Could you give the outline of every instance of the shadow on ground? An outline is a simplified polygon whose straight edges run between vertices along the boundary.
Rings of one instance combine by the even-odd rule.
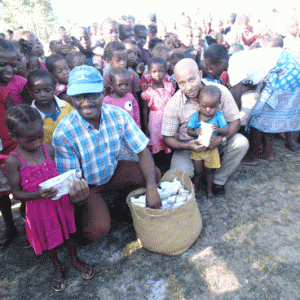
[[[197,199],[203,220],[203,231],[192,247],[182,255],[171,257],[153,253],[143,249],[137,240],[131,224],[114,222],[108,238],[104,242],[92,243],[78,249],[80,258],[95,266],[96,274],[92,280],[85,282],[70,264],[66,250],[61,248],[58,255],[66,267],[67,289],[60,293],[53,292],[50,287],[52,272],[51,261],[44,255],[36,256],[31,248],[24,248],[26,237],[22,220],[16,208],[13,213],[21,235],[5,250],[0,252],[0,299],[38,299],[95,299],[128,300],[143,299],[164,300],[240,299],[284,299],[295,300],[300,298],[300,200],[299,194],[300,186],[299,155],[284,148],[283,141],[275,141],[276,161],[271,163],[263,161],[256,167],[240,166],[228,182],[226,197],[218,198],[213,202],[207,202],[203,193],[198,193]],[[0,217],[0,228],[4,230],[4,222]]]

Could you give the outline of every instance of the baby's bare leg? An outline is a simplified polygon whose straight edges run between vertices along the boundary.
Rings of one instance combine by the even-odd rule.
[[[214,176],[214,169],[209,168],[205,168],[206,172],[207,180],[207,196],[208,200],[211,200],[215,198],[215,196],[212,191],[212,188]]]
[[[195,187],[196,193],[199,189],[199,186],[201,175],[203,171],[203,161],[201,160],[193,160],[194,168],[195,169],[193,181]]]

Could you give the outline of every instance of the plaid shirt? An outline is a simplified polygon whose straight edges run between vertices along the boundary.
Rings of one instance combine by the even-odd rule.
[[[198,102],[193,101],[187,98],[184,93],[178,90],[167,104],[165,108],[161,132],[163,136],[174,137],[180,140],[186,141],[194,139],[187,134],[187,128],[189,120],[192,114],[199,110],[199,106]],[[232,122],[240,118],[240,113],[235,101],[229,90],[226,87],[214,82],[208,81],[202,78],[202,82],[206,85],[216,85],[221,91],[221,102],[219,106],[218,110],[222,112],[224,116],[227,123]]]
[[[102,185],[109,181],[116,169],[122,144],[135,153],[139,153],[148,145],[148,139],[137,126],[128,113],[119,107],[103,104],[101,110],[101,117],[99,130],[96,129],[89,123],[75,110],[74,110],[61,121],[54,132],[53,139],[53,145],[55,148],[56,162],[58,170],[61,173],[74,169],[82,171],[83,177],[89,184],[98,185]]]

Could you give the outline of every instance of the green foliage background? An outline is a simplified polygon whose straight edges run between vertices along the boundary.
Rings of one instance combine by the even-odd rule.
[[[57,19],[52,6],[50,0],[0,0],[0,31],[6,34],[6,30],[10,29],[12,30],[21,26],[27,30],[33,31],[42,41],[46,41],[54,32],[56,32],[59,26]]]

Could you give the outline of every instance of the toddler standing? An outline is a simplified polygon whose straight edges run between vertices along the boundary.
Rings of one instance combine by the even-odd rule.
[[[111,105],[117,106],[127,111],[131,116],[139,127],[141,128],[139,106],[137,101],[134,97],[129,91],[130,85],[130,72],[125,68],[114,68],[110,73],[110,82],[113,92],[111,95],[107,95],[102,102]]]
[[[112,69],[120,67],[127,68],[128,57],[126,51],[124,44],[118,41],[113,41],[106,46],[104,52],[104,57],[110,64],[105,68],[103,78],[103,82],[105,90],[105,94],[108,95],[112,93],[110,85],[109,74]],[[130,91],[134,96],[137,100],[137,94],[140,90],[139,85],[139,77],[136,72],[129,68],[130,76],[131,77],[130,84]]]
[[[94,274],[93,268],[82,261],[78,257],[75,243],[69,236],[76,231],[74,215],[74,207],[68,195],[64,195],[57,200],[52,200],[56,195],[58,191],[53,188],[43,189],[39,187],[39,184],[49,179],[59,175],[54,160],[54,149],[52,145],[47,145],[43,144],[44,133],[43,132],[43,122],[39,112],[35,109],[26,105],[20,105],[7,110],[6,123],[11,136],[18,145],[15,151],[10,154],[7,160],[6,165],[8,179],[14,198],[18,199],[22,201],[26,201],[26,230],[28,239],[36,254],[40,254],[45,250],[52,261],[55,270],[51,286],[54,291],[61,291],[65,289],[66,285],[62,263],[58,259],[56,247],[64,243],[69,253],[73,267],[81,272],[83,279],[91,279]],[[75,184],[80,184],[87,194],[88,188],[87,183],[83,180],[76,179]],[[74,191],[73,185],[70,189],[70,196]]]
[[[229,127],[222,113],[218,109],[221,98],[221,92],[219,88],[215,86],[209,85],[202,89],[199,95],[199,100],[200,110],[192,115],[189,121],[188,126],[187,133],[196,139],[202,134],[201,125],[201,121],[205,122],[212,125],[213,134],[225,136],[229,134]],[[192,152],[191,155],[195,170],[194,183],[196,191],[199,185],[201,175],[203,171],[203,164],[205,168],[207,177],[207,196],[210,200],[216,197],[215,196],[212,191],[212,186],[214,177],[213,170],[221,167],[218,148],[197,152]]]
[[[175,91],[172,83],[163,80],[166,74],[167,70],[167,66],[166,62],[163,58],[159,57],[154,57],[149,60],[148,65],[148,72],[151,78],[151,83],[149,87],[141,95],[142,99],[145,101],[144,106],[144,115],[146,132],[150,136],[149,147],[154,157],[156,164],[161,164],[155,159],[157,158],[155,155],[162,151],[162,152],[166,153],[170,153],[171,149],[167,148],[163,141],[163,137],[161,133],[163,114],[164,116],[164,110],[167,103],[171,98]],[[148,106],[149,108],[149,114],[148,111]]]

